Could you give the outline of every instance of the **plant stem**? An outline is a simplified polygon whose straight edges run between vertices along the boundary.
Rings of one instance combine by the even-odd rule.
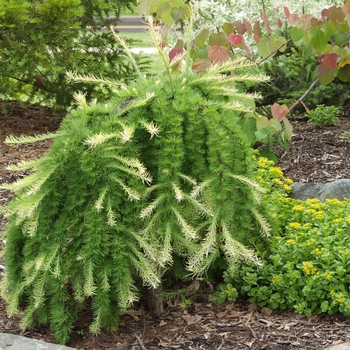
[[[286,42],[281,45],[267,56],[258,62],[257,65],[259,65],[266,61],[267,60],[271,57],[284,46],[286,46],[291,40],[292,39],[288,39]]]
[[[285,117],[299,104],[303,101],[303,100],[311,91],[318,82],[320,80],[316,79],[312,82],[312,83],[308,89],[299,99],[294,102],[292,106],[288,109],[288,112]],[[275,136],[277,138],[278,138],[280,134],[284,131],[285,131],[285,126],[283,126]]]
[[[297,105],[303,101],[303,100],[311,91],[318,82],[319,80],[316,78],[312,83],[308,89],[299,99],[295,101],[293,105],[289,108],[288,113],[289,114]]]

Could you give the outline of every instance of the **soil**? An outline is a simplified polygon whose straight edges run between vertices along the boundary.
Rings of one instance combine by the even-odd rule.
[[[90,334],[88,328],[91,318],[88,312],[81,317],[72,333],[71,341],[66,345],[82,350],[177,349],[253,349],[257,350],[264,349],[324,349],[335,344],[350,341],[350,318],[338,314],[313,316],[309,318],[297,314],[290,310],[278,311],[260,307],[245,300],[218,306],[209,301],[208,295],[197,295],[192,304],[184,307],[180,300],[172,300],[166,303],[164,315],[153,319],[142,302],[135,305],[122,316],[118,331],[110,333],[105,332],[94,337]],[[286,176],[298,182],[326,182],[350,177],[350,118],[342,117],[333,125],[321,128],[305,121],[292,121],[294,128],[290,152],[279,151],[279,164]],[[35,105],[22,106],[10,101],[6,106],[0,106],[0,168],[0,182],[11,182],[27,173],[14,174],[5,169],[8,165],[25,160],[34,159],[45,154],[50,146],[50,141],[11,147],[3,143],[6,136],[32,135],[55,131],[63,119],[54,112]],[[0,298],[0,332],[17,334],[50,342],[57,343],[48,327],[20,330],[18,317],[7,318],[5,303]],[[0,197],[0,205],[5,204],[13,195],[9,192],[1,192]],[[5,268],[0,259],[0,280]],[[0,218],[0,230],[5,226],[5,220]],[[5,242],[0,242],[0,249],[4,247]]]

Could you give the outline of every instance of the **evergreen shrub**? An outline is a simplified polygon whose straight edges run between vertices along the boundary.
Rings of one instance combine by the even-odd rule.
[[[193,73],[188,57],[176,58],[171,65],[159,42],[158,47],[167,72],[156,77],[140,76],[135,82],[128,85],[120,84],[115,96],[107,102],[87,104],[83,95],[76,95],[79,106],[66,117],[57,133],[33,137],[7,138],[9,144],[34,142],[47,138],[55,139],[50,151],[41,159],[12,166],[13,170],[32,169],[30,175],[11,184],[1,185],[2,189],[16,191],[16,197],[0,211],[10,219],[4,234],[7,240],[5,251],[6,271],[2,288],[2,297],[7,301],[9,315],[22,314],[22,327],[38,324],[49,323],[57,339],[66,344],[81,309],[91,307],[93,315],[90,331],[97,334],[102,327],[114,330],[118,325],[118,317],[137,297],[140,284],[157,288],[166,269],[172,264],[174,254],[186,259],[186,267],[192,276],[201,275],[220,257],[225,258],[229,271],[235,269],[238,263],[245,260],[259,262],[248,245],[252,236],[266,236],[270,229],[265,206],[262,201],[263,188],[255,182],[257,162],[254,152],[246,141],[238,123],[241,112],[251,112],[255,96],[237,92],[235,85],[239,80],[266,81],[266,76],[244,73],[255,64],[240,58],[213,66],[201,75]]]
[[[120,45],[118,45],[108,31],[101,31],[97,26],[117,25],[121,8],[130,4],[132,0],[47,0],[17,1],[0,0],[0,75],[1,79],[0,92],[1,98],[7,100],[15,99],[26,103],[33,102],[66,109],[73,101],[74,92],[82,91],[86,94],[88,99],[97,98],[107,98],[112,93],[109,84],[92,85],[81,82],[77,83],[67,80],[66,71],[74,71],[82,75],[93,74],[105,79],[110,78],[122,79],[126,82],[135,78],[135,72],[127,59]],[[141,66],[146,69],[147,61],[138,57]]]

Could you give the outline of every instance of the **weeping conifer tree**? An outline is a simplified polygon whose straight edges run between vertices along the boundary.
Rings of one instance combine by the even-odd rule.
[[[134,83],[127,85],[109,82],[118,87],[115,97],[107,102],[88,104],[83,95],[75,95],[79,107],[67,116],[56,133],[30,137],[8,137],[7,144],[30,143],[53,137],[55,142],[43,158],[9,167],[13,170],[31,169],[31,174],[13,183],[1,185],[2,189],[13,190],[16,194],[13,200],[0,210],[10,220],[3,234],[7,240],[5,251],[6,271],[2,287],[2,295],[8,304],[8,314],[22,314],[22,327],[48,323],[60,343],[66,343],[81,310],[88,307],[92,309],[94,319],[89,329],[97,334],[103,328],[114,330],[118,325],[118,317],[138,296],[138,282],[153,288],[157,287],[166,268],[171,265],[174,254],[182,255],[187,262],[186,267],[193,276],[202,276],[219,256],[225,258],[229,267],[234,269],[241,260],[256,260],[255,255],[245,244],[250,235],[268,234],[269,226],[263,215],[259,194],[263,191],[254,181],[256,163],[253,151],[247,143],[238,123],[240,113],[249,112],[256,96],[237,92],[236,83],[242,81],[266,81],[266,76],[247,73],[255,64],[241,58],[214,65],[200,76],[192,71],[189,56],[178,57],[170,63],[152,27],[151,29],[166,71],[155,77],[140,76]],[[74,77],[85,80],[99,80],[92,77]],[[132,62],[134,56],[126,49]],[[181,69],[173,69],[178,64]]]

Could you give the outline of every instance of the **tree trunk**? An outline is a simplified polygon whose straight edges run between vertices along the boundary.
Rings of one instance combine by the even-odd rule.
[[[151,312],[153,316],[159,316],[164,312],[163,303],[163,297],[162,284],[161,284],[156,288],[151,288],[147,290],[147,298],[148,308],[150,312]]]

